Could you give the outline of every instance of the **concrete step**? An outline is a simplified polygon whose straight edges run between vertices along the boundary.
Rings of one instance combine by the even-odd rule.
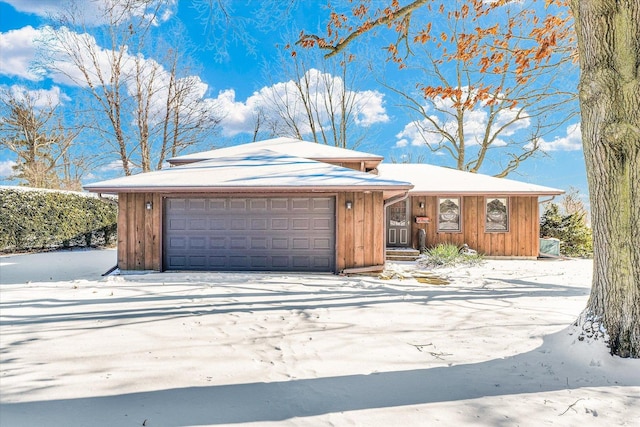
[[[416,261],[418,258],[418,256],[386,256],[386,260],[389,261]]]
[[[412,248],[386,248],[386,259],[390,261],[415,261],[420,256],[420,252]]]

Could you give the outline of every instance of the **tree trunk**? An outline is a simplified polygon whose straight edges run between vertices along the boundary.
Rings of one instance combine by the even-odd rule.
[[[581,70],[579,94],[582,120],[582,134],[590,195],[594,242],[594,271],[591,295],[582,319],[603,326],[608,334],[611,353],[623,357],[640,358],[640,2],[636,0],[571,0],[571,6],[575,19]]]

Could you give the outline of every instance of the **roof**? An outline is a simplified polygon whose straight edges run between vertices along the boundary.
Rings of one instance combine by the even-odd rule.
[[[390,191],[404,192],[413,187],[410,183],[358,171],[317,161],[275,152],[270,150],[257,150],[250,153],[231,155],[170,168],[84,185],[85,190],[103,193],[140,192],[256,192],[300,191],[315,192],[382,190],[388,195]]]
[[[508,195],[557,195],[564,194],[563,190],[502,178],[498,178],[486,175],[426,164],[383,164],[378,165],[379,177],[384,178],[390,178],[410,182],[415,185],[409,194],[416,195],[420,194],[429,195],[463,194]]]
[[[363,161],[373,163],[371,167],[374,167],[383,160],[382,156],[367,153],[293,138],[280,137],[277,138],[201,152],[180,156],[169,159],[169,163],[175,165],[195,162],[223,156],[239,155],[261,149],[265,149],[284,154],[320,161],[346,162],[351,161]]]

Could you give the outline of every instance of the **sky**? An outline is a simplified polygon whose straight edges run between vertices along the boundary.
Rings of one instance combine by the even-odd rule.
[[[288,93],[295,84],[283,63],[289,54],[284,48],[302,30],[322,34],[326,24],[327,11],[322,0],[294,2],[295,6],[287,10],[272,10],[255,5],[266,3],[241,0],[226,0],[231,23],[225,24],[221,16],[214,16],[215,25],[206,25],[204,18],[210,10],[198,8],[197,0],[175,0],[160,17],[154,28],[155,34],[171,41],[171,34],[179,27],[182,37],[193,45],[191,57],[195,66],[189,71],[198,84],[198,95],[210,105],[223,110],[225,115],[215,134],[211,135],[198,147],[202,150],[252,141],[256,111],[265,108],[267,98],[274,93]],[[383,155],[388,161],[407,157],[442,166],[453,166],[449,157],[430,153],[415,127],[416,118],[399,105],[403,102],[380,81],[397,89],[410,90],[406,72],[387,62],[380,53],[385,42],[384,35],[377,35],[354,45],[352,51],[356,56],[353,67],[355,78],[348,80],[347,88],[359,107],[353,125],[365,141],[357,149]],[[38,53],[36,40],[41,39],[49,17],[63,2],[56,0],[0,0],[0,88],[15,91],[39,91],[72,111],[81,99],[80,88],[68,78],[50,69],[33,66]],[[587,193],[586,175],[580,137],[579,118],[573,118],[545,137],[542,145],[544,153],[526,161],[509,178],[567,190],[576,187],[585,198]],[[117,167],[117,156],[101,156],[103,160],[83,178],[86,183],[122,174]],[[6,179],[15,161],[13,153],[0,149],[0,184],[16,183]],[[310,61],[310,75],[340,79],[339,75],[331,73],[319,56]],[[480,112],[468,116],[465,126],[472,133],[481,128],[487,116]],[[564,77],[565,89],[576,91],[578,71],[574,70]],[[491,154],[484,173],[492,174],[504,159]],[[161,47],[157,52],[145,52],[145,61],[156,61],[164,67]],[[286,7],[287,2],[269,2],[269,8]],[[100,24],[95,17],[94,22],[88,19],[88,31]],[[526,122],[513,132],[530,132]],[[101,151],[99,147],[87,145],[87,150]],[[96,38],[95,42],[102,49],[107,49]],[[90,9],[95,3],[83,2]],[[88,17],[99,16],[89,10]]]

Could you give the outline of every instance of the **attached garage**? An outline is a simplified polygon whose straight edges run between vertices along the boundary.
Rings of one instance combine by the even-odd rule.
[[[164,199],[163,265],[165,270],[252,271],[300,271],[333,272],[335,268],[335,197],[173,197]]]
[[[138,270],[169,271],[197,270],[202,271],[250,271],[339,272],[365,269],[369,271],[382,270],[385,260],[384,235],[384,204],[390,200],[405,195],[412,186],[409,182],[383,178],[363,171],[373,168],[381,158],[364,153],[302,141],[294,142],[280,138],[272,141],[280,151],[263,148],[261,142],[256,149],[231,147],[214,151],[216,157],[156,171],[85,185],[90,192],[118,194],[118,266],[121,271]],[[354,164],[354,169],[279,152],[291,150],[307,151],[319,157],[328,157],[337,163]]]

